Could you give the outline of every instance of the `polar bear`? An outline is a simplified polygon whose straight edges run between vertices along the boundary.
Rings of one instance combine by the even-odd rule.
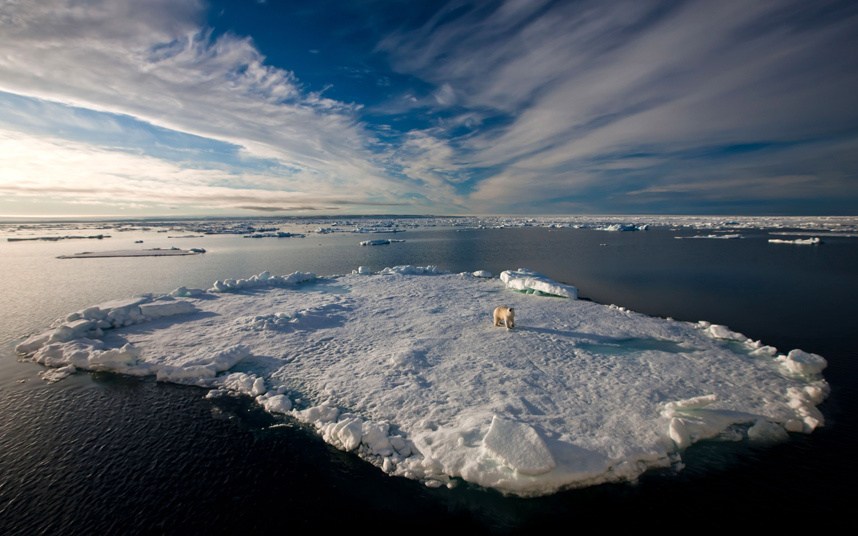
[[[499,306],[494,309],[493,316],[493,326],[501,326],[501,321],[508,330],[514,327],[514,309],[511,307],[503,306]]]

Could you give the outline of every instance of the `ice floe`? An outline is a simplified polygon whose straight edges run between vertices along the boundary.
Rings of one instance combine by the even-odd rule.
[[[497,278],[483,272],[446,273],[434,266],[403,265],[372,272],[363,268],[346,275],[322,277],[300,272],[276,277],[266,272],[244,279],[216,281],[210,290],[180,288],[164,296],[143,295],[101,304],[68,314],[45,331],[20,342],[17,351],[46,366],[45,380],[55,381],[78,370],[104,370],[208,388],[209,396],[248,396],[273,415],[305,424],[331,445],[360,457],[388,474],[420,480],[428,486],[451,486],[460,480],[514,495],[533,496],[608,482],[633,481],[652,468],[681,468],[684,451],[699,441],[710,439],[768,443],[787,440],[790,433],[810,433],[825,422],[817,407],[828,395],[824,357],[797,349],[785,353],[719,324],[680,322],[577,299],[575,288],[527,269],[506,270]],[[516,308],[515,330],[493,329],[492,310],[501,303]]]

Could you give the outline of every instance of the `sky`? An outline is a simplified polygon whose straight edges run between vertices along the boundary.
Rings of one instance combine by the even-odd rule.
[[[273,415],[285,414],[306,424],[331,446],[355,454],[390,475],[416,479],[430,486],[455,485],[455,478],[510,494],[526,496],[548,495],[566,488],[635,480],[648,469],[682,468],[681,457],[690,445],[705,440],[747,441],[758,446],[790,440],[788,433],[811,433],[825,423],[819,408],[831,389],[821,372],[828,366],[824,357],[797,349],[784,352],[717,324],[650,317],[619,307],[575,299],[578,290],[528,270],[504,271],[498,277],[443,273],[433,266],[401,265],[376,272],[319,278],[304,272],[276,276],[266,272],[244,279],[218,280],[210,290],[175,289],[172,300],[150,294],[88,307],[19,344],[16,350],[48,368],[41,374],[46,381],[58,381],[79,369],[108,371],[209,388],[208,397],[245,394]],[[492,326],[491,311],[497,303],[506,303],[516,311],[514,328]],[[560,291],[552,297],[513,290]]]
[[[51,216],[148,217],[339,215],[354,214],[673,214],[858,215],[858,4],[847,1],[570,1],[237,0],[0,0],[0,217]]]

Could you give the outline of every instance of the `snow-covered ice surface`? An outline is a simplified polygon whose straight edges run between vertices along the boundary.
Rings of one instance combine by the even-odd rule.
[[[156,376],[159,380],[206,387],[210,396],[243,395],[252,397],[268,412],[308,424],[330,445],[354,453],[388,474],[421,480],[430,486],[452,485],[459,479],[508,494],[534,496],[607,482],[632,481],[651,468],[680,467],[683,450],[698,441],[712,439],[767,442],[787,440],[789,433],[809,433],[824,423],[817,406],[828,394],[823,357],[796,349],[785,353],[717,324],[684,322],[646,316],[622,308],[569,298],[546,297],[526,289],[547,288],[553,296],[573,288],[525,269],[504,271],[503,280],[481,271],[451,275],[431,266],[397,266],[374,273],[362,268],[348,275],[322,277],[298,272],[280,277],[265,273],[246,279],[218,281],[208,290],[181,288],[165,296],[143,295],[86,308],[57,321],[50,329],[21,343],[17,351],[56,371],[44,379],[55,382],[79,369]],[[492,310],[501,303],[516,308],[516,327],[510,330],[492,327]]]

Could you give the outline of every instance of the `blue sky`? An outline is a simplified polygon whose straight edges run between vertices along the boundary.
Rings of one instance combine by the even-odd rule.
[[[796,0],[744,1],[397,1],[109,0],[42,0],[38,2],[0,2],[0,216],[146,216],[358,214],[821,214],[858,214],[858,3]]]

